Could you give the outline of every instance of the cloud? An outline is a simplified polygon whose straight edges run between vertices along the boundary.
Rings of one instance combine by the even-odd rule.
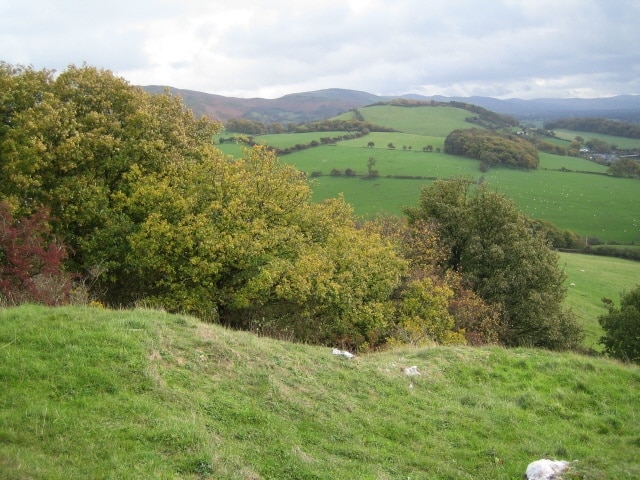
[[[37,67],[63,68],[70,63],[88,63],[112,70],[136,84],[161,84],[227,95],[273,97],[299,91],[336,87],[357,89],[380,94],[400,94],[404,93],[481,95],[528,98],[544,96],[600,96],[640,92],[640,52],[634,47],[640,43],[640,31],[635,24],[640,15],[640,4],[634,0],[563,0],[498,0],[486,3],[475,0],[328,0],[310,3],[293,0],[214,2],[206,0],[164,1],[160,0],[96,2],[26,0],[0,6],[0,59],[14,63],[30,63]]]

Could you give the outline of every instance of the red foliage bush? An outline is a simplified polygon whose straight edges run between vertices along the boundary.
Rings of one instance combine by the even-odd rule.
[[[72,285],[70,276],[63,271],[62,263],[67,257],[66,247],[55,241],[49,225],[50,217],[48,209],[42,208],[29,217],[14,218],[7,203],[0,202],[0,300],[11,305],[30,302],[55,305],[67,302]]]

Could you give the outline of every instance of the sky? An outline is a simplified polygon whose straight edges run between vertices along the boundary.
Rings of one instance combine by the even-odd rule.
[[[498,98],[591,98],[640,93],[640,0],[177,0],[0,0],[0,62],[62,72],[70,65],[88,65],[106,69],[134,85],[162,85],[228,96],[274,98],[293,93],[333,88],[358,90],[380,95],[417,94],[455,96],[488,96]]]

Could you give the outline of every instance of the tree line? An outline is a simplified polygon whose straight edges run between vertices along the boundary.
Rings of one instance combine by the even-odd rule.
[[[298,133],[339,131],[356,132],[366,134],[372,131],[381,132],[390,132],[395,130],[391,128],[378,125],[365,121],[360,114],[360,118],[346,119],[330,119],[300,124],[290,123],[285,127],[280,124],[268,124],[248,119],[239,118],[229,119],[226,124],[226,129],[231,132],[240,133],[251,135],[262,135],[270,133]]]
[[[561,349],[580,346],[581,329],[562,307],[564,275],[545,235],[539,234],[505,197],[463,179],[437,181],[425,188],[416,207],[407,210],[405,218],[386,218],[360,223],[342,198],[313,203],[305,174],[281,162],[271,149],[258,145],[246,150],[242,158],[230,158],[216,148],[212,139],[223,127],[205,118],[198,119],[172,94],[151,95],[102,69],[71,66],[62,73],[4,64],[0,64],[0,260],[0,302],[8,305],[32,300],[53,304],[91,301],[114,307],[142,304],[195,315],[204,320],[299,341],[364,350],[396,344],[450,343],[522,345]]]
[[[543,126],[546,130],[563,129],[604,134],[629,138],[640,138],[640,125],[621,121],[602,118],[597,118],[586,117],[582,118],[569,118],[553,120],[544,122]]]

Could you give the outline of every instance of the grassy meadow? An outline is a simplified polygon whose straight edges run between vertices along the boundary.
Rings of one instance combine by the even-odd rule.
[[[629,290],[640,283],[640,262],[608,257],[570,253],[560,253],[560,264],[564,269],[567,278],[565,283],[568,288],[565,305],[572,309],[586,330],[585,347],[599,351],[603,348],[597,344],[603,333],[597,321],[598,317],[607,312],[601,298],[610,298],[616,305],[620,305],[620,295],[624,290]]]
[[[433,179],[461,176],[477,180],[481,178],[487,185],[511,198],[526,215],[551,221],[562,228],[573,230],[584,237],[596,237],[603,242],[631,243],[640,244],[640,199],[637,180],[609,177],[605,175],[606,167],[584,159],[540,153],[540,167],[536,170],[528,171],[494,168],[484,173],[480,171],[478,161],[444,154],[436,151],[443,148],[445,136],[454,128],[469,128],[474,126],[464,120],[471,112],[453,107],[418,107],[372,106],[359,109],[365,120],[396,129],[396,132],[374,132],[364,137],[340,142],[335,146],[323,146],[296,152],[282,157],[283,161],[290,163],[307,173],[320,172],[324,175],[313,179],[314,198],[318,200],[343,194],[357,215],[369,216],[387,213],[401,215],[403,207],[416,205],[422,187]],[[330,176],[331,170],[351,168],[361,175],[366,175],[370,156],[376,160],[375,168],[380,176],[374,180],[357,177],[345,178]],[[296,141],[296,135],[286,134],[284,143],[278,143],[279,147],[305,142]],[[399,180],[388,176],[409,176],[426,178]],[[266,143],[275,142],[272,135],[264,139],[257,137],[257,141]],[[432,146],[433,152],[422,151],[427,146]],[[367,147],[368,142],[374,142],[374,148]],[[344,116],[352,116],[354,112],[346,112]],[[391,142],[396,148],[387,148]]]
[[[545,457],[577,460],[566,479],[623,480],[640,477],[638,458],[640,446],[640,368],[603,359],[525,349],[440,347],[390,350],[347,359],[330,354],[332,349],[287,343],[201,323],[192,318],[149,310],[112,311],[77,307],[49,308],[29,305],[0,310],[0,462],[2,479],[154,478],[159,479],[402,479],[510,480],[521,477],[529,462]],[[402,369],[415,365],[421,375],[408,378]]]

